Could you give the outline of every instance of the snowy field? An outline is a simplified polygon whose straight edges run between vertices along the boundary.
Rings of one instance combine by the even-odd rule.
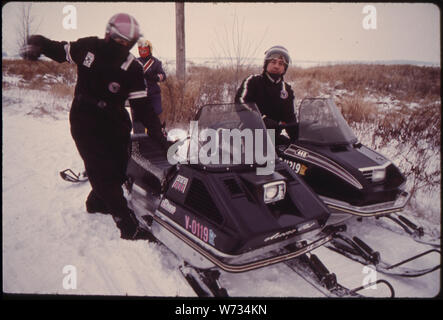
[[[86,213],[84,202],[90,190],[89,184],[71,184],[60,179],[58,172],[68,167],[80,171],[83,166],[69,132],[68,112],[70,100],[51,97],[50,92],[20,89],[12,85],[2,92],[3,115],[3,208],[3,293],[98,295],[111,296],[186,297],[195,295],[177,270],[177,261],[156,245],[141,241],[127,241],[119,238],[119,232],[110,216]],[[221,282],[232,297],[319,297],[324,296],[283,265],[277,265],[243,274],[229,274],[222,272]],[[382,256],[391,263],[428,249],[427,245],[419,244],[406,237],[375,227],[355,222],[355,226]],[[368,275],[364,267],[325,248],[318,248],[315,252],[331,272],[336,273],[338,281],[345,286],[352,288],[360,286]],[[403,278],[376,274],[377,279],[386,279],[395,287],[397,297],[433,297],[440,292],[440,269],[420,278]],[[66,266],[73,266],[76,271],[77,279],[75,288],[65,289]],[[389,293],[380,285],[377,290],[368,289],[361,293],[371,297],[385,297]],[[425,258],[414,265],[420,267],[440,263],[440,256],[433,255]]]

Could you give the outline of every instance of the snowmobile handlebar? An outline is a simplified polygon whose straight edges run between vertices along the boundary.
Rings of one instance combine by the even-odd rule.
[[[148,139],[153,139],[152,137],[145,133],[141,133],[137,134],[131,134],[131,142],[139,142]],[[179,140],[171,141],[167,140],[171,143],[174,143],[178,141]]]
[[[131,134],[131,140],[132,142],[136,142],[151,138],[150,136],[145,133],[140,133],[136,134]]]
[[[278,124],[278,128],[280,129],[293,128],[297,128],[298,126],[298,122],[296,121],[294,121],[286,123],[287,122],[280,121]]]

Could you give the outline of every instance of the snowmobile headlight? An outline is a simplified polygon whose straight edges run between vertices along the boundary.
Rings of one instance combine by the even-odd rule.
[[[372,182],[379,182],[384,180],[386,175],[386,171],[384,167],[383,169],[377,169],[373,171],[372,176]]]
[[[278,187],[277,185],[273,185],[266,188],[265,193],[265,198],[268,199],[273,199],[277,196],[278,192]]]
[[[264,201],[265,203],[269,203],[278,201],[284,199],[286,190],[286,185],[285,181],[278,181],[269,183],[263,185],[263,189]]]

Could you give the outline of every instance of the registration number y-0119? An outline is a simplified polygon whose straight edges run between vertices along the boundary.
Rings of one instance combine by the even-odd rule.
[[[300,175],[305,175],[305,173],[307,168],[308,167],[303,164],[288,160],[285,159],[284,162],[286,162],[294,171],[296,173]]]
[[[215,246],[215,238],[216,236],[214,231],[197,220],[187,215],[185,215],[185,229],[201,240],[214,246]]]

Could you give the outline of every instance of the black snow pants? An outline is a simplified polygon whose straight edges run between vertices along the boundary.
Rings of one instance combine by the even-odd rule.
[[[126,200],[123,195],[122,185],[126,178],[126,171],[131,152],[130,133],[132,127],[128,112],[122,107],[107,107],[102,109],[94,105],[85,103],[75,99],[72,106],[70,114],[71,134],[74,140],[78,150],[84,162],[87,173],[94,197],[100,199],[106,206],[112,215],[123,219],[127,219],[129,210]]]

